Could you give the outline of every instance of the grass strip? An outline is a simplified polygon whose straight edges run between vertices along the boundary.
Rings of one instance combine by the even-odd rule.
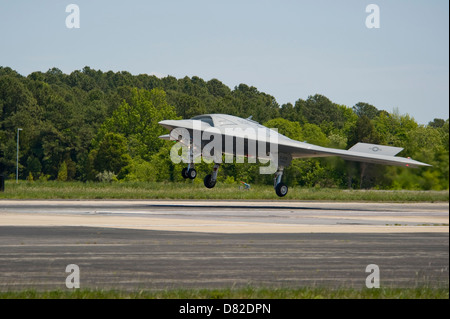
[[[261,288],[245,287],[247,288],[213,289],[177,289],[160,291],[140,290],[135,291],[113,290],[105,290],[101,289],[97,290],[86,289],[64,290],[39,291],[31,289],[20,291],[0,292],[0,299],[449,299],[449,292],[448,288],[390,288],[368,289],[339,288],[337,289],[314,287],[294,288]]]
[[[381,190],[350,190],[323,188],[313,188],[291,187],[287,196],[279,199],[271,185],[252,185],[250,190],[243,190],[236,184],[218,184],[212,189],[207,189],[200,183],[190,181],[174,183],[140,182],[120,182],[110,183],[88,182],[60,182],[56,181],[38,182],[31,182],[21,181],[17,184],[13,181],[7,181],[5,185],[5,191],[0,193],[0,199],[176,199],[183,200],[192,199],[241,200],[245,199],[252,200],[311,200],[334,201],[360,201],[383,202],[449,202],[449,191]]]

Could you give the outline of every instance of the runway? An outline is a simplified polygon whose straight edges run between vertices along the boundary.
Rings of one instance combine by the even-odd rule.
[[[449,232],[449,203],[405,203],[401,204],[381,203],[283,201],[111,201],[25,201],[9,200],[0,202],[0,226],[71,226],[104,227],[136,229],[225,233],[350,233]]]
[[[125,289],[224,288],[253,286],[264,287],[343,287],[364,288],[367,279],[366,267],[371,264],[379,266],[381,287],[448,287],[449,267],[448,203],[424,204],[403,204],[266,201],[77,201],[0,201],[0,291],[33,288],[42,290],[53,289],[66,289],[66,265],[73,264],[80,266],[80,288]]]

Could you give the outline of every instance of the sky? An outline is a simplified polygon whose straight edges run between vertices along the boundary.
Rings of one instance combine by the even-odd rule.
[[[160,77],[170,75],[178,78],[197,76],[207,81],[216,78],[232,89],[241,83],[256,87],[259,91],[272,95],[280,106],[320,93],[335,103],[351,107],[360,102],[370,103],[379,109],[411,116],[420,124],[426,124],[436,118],[449,119],[449,0],[310,0],[306,1],[294,0],[229,0],[225,1],[209,0],[121,1],[89,0],[42,0],[26,1],[0,0],[0,66],[9,67],[26,76],[35,71],[45,72],[54,66],[68,74],[87,66],[96,70],[128,71],[132,74],[153,74]],[[376,4],[379,9],[379,28],[368,28],[366,21],[373,22],[377,12],[365,10],[369,4]],[[74,3],[79,7],[79,28],[70,28],[74,12],[65,8]]]

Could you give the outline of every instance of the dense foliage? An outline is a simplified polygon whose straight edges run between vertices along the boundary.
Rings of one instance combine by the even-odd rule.
[[[414,169],[347,162],[337,158],[294,160],[284,176],[286,184],[313,187],[403,189],[449,189],[449,120],[437,119],[425,125],[419,125],[408,115],[392,114],[362,102],[350,107],[334,103],[324,96],[318,94],[280,106],[273,97],[243,83],[231,89],[216,79],[205,81],[198,77],[177,79],[171,76],[160,78],[151,75],[95,70],[88,67],[66,74],[56,68],[44,72],[34,72],[25,77],[8,67],[0,67],[0,173],[15,179],[17,136],[20,127],[19,179],[40,180],[149,181],[183,181],[180,172],[183,165],[171,163],[169,154],[172,143],[157,138],[167,131],[157,124],[159,120],[185,118],[205,113],[224,113],[253,119],[294,139],[325,146],[346,149],[359,141],[404,147],[399,156],[407,156],[434,165],[429,168]],[[258,165],[245,163],[236,165],[224,164],[220,171],[219,180],[229,183],[243,180],[249,183],[272,183],[272,176],[260,175]],[[197,166],[200,176],[206,175],[212,165],[203,163]]]

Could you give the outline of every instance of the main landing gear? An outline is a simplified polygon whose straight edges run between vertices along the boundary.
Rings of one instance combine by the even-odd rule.
[[[215,163],[213,168],[213,172],[205,177],[204,179],[204,183],[205,187],[209,188],[213,188],[216,184],[217,177],[219,166],[220,168],[220,164]]]
[[[276,193],[279,197],[283,197],[287,195],[288,191],[288,186],[281,182],[283,173],[284,167],[280,166],[274,176],[274,188]],[[212,173],[207,175],[204,179],[204,186],[210,189],[215,187],[217,179],[218,169],[219,171],[220,164],[216,163],[215,162]],[[194,163],[189,163],[188,166],[182,169],[181,175],[186,179],[188,178],[194,180],[197,176],[197,171],[195,170]]]
[[[274,179],[274,187],[276,194],[280,197],[284,197],[288,192],[288,186],[281,182],[282,177],[283,173],[283,167],[280,167],[275,174]]]
[[[208,175],[204,178],[204,183],[205,187],[209,188],[213,188],[216,184],[218,171],[220,164],[215,163],[213,169],[212,173]],[[181,174],[183,178],[187,179],[187,178],[191,179],[195,179],[197,175],[197,171],[195,170],[194,165],[195,164],[191,163],[187,167],[182,169]]]

